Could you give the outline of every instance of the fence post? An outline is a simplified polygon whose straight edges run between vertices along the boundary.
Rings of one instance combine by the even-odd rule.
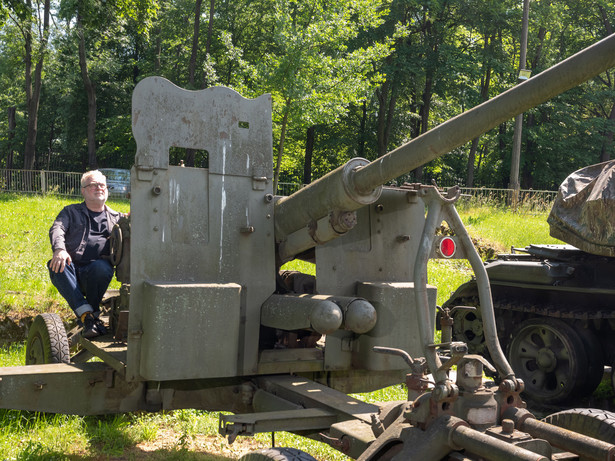
[[[47,191],[45,190],[47,189],[46,184],[46,177],[45,170],[41,170],[40,175],[41,173],[41,190],[43,195],[45,195]]]

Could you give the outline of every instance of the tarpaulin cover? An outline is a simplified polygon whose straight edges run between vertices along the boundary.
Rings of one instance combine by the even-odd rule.
[[[557,196],[548,219],[550,235],[589,253],[615,257],[615,160],[587,167],[576,171],[566,178],[559,188]]]

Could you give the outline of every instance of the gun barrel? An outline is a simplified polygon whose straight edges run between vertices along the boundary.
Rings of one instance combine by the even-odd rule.
[[[370,163],[361,159],[352,159],[353,165],[346,164],[288,197],[283,198],[276,203],[276,239],[281,242],[288,235],[327,215],[334,210],[353,211],[378,199],[381,186],[394,179],[449,152],[509,119],[615,66],[615,35],[611,35],[537,75],[497,96],[447,121]]]

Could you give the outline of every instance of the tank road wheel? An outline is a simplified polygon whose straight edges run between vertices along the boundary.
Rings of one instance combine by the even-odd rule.
[[[36,316],[30,328],[26,343],[26,365],[58,363],[68,363],[70,359],[69,346],[66,331],[61,319],[57,314],[49,313],[44,313]]]
[[[583,341],[574,329],[564,322],[557,319],[547,318],[533,318],[523,322],[515,329],[508,347],[507,355],[510,363],[516,375],[525,382],[525,397],[538,403],[549,404],[560,403],[569,399],[583,387],[588,374],[588,365]]]
[[[592,409],[580,408],[567,410],[555,413],[544,418],[543,421],[565,429],[569,430],[613,444],[615,443],[615,413],[602,410]]]
[[[294,448],[284,447],[278,447],[274,448],[264,449],[243,455],[240,459],[240,461],[317,461],[312,456],[304,452]]]

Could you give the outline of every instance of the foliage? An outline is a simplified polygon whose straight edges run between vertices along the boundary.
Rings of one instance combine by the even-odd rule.
[[[226,85],[251,98],[268,91],[273,99],[275,157],[279,157],[281,180],[301,183],[305,177],[319,177],[356,155],[372,160],[457,114],[515,85],[517,77],[522,2],[510,0],[305,0],[211,0],[203,4],[197,37],[194,28],[195,2],[187,0],[51,0],[50,43],[45,53],[36,147],[36,168],[81,171],[90,163],[88,157],[88,103],[79,58],[78,38],[83,37],[89,77],[95,91],[95,153],[99,167],[131,167],[136,149],[130,122],[131,93],[136,83],[146,76],[160,75],[183,87],[198,89],[213,85]],[[555,189],[572,170],[612,157],[615,125],[615,77],[611,70],[525,114],[521,164],[521,188]],[[527,66],[534,75],[611,33],[615,9],[615,1],[603,0],[587,3],[557,0],[531,3]],[[3,108],[15,107],[16,130],[9,134],[8,117],[0,117],[0,167],[22,168],[28,133],[24,49],[28,11],[27,2],[1,2],[0,9],[0,103]],[[509,177],[513,124],[509,122],[479,137],[473,165],[475,186],[506,187]],[[435,180],[441,185],[464,184],[468,179],[469,144],[424,166],[421,176],[409,176],[401,179]],[[188,76],[194,38],[196,42],[196,75],[192,84]],[[308,146],[308,131],[315,134],[313,148]]]

